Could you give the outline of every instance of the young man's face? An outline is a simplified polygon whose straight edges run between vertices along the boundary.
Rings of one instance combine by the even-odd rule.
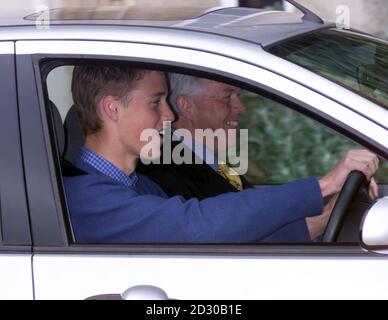
[[[144,129],[156,129],[159,133],[163,128],[163,121],[174,121],[174,116],[166,100],[168,94],[166,81],[164,73],[153,71],[145,74],[143,78],[137,82],[136,87],[131,92],[129,102],[121,107],[118,120],[118,132],[121,145],[127,153],[139,158],[142,149],[147,143],[147,141],[141,141],[141,135]],[[156,139],[152,140],[161,143],[161,136],[157,135]],[[159,157],[161,154],[152,154],[152,158]],[[159,148],[156,146],[152,149],[159,153]]]

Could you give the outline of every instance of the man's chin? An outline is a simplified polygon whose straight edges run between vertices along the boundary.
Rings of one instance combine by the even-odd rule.
[[[143,164],[147,164],[157,162],[160,160],[161,154],[160,148],[155,148],[150,152],[145,154],[143,153],[140,154],[139,161],[143,163]]]
[[[139,159],[142,163],[147,164],[151,162],[155,162],[155,161],[160,159],[161,153],[159,153],[154,155],[148,156],[141,156]]]

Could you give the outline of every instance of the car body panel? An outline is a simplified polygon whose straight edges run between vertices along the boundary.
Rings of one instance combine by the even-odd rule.
[[[6,299],[33,300],[33,283],[31,254],[8,253],[0,251],[0,300]]]
[[[14,42],[12,41],[3,41],[5,42],[0,42],[0,54],[14,54]]]
[[[380,276],[388,270],[388,259],[372,257],[327,257],[279,256],[203,256],[181,257],[177,256],[111,255],[48,255],[42,254],[34,257],[35,299],[84,299],[101,294],[120,294],[128,288],[138,285],[152,285],[163,289],[170,298],[183,300],[214,299],[236,300],[241,299],[388,299],[388,279]]]

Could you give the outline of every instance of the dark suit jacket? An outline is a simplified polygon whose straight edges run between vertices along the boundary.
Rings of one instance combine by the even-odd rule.
[[[155,164],[145,165],[141,163],[138,164],[137,171],[147,176],[154,181],[170,196],[181,195],[187,199],[194,198],[203,199],[216,196],[229,192],[238,192],[238,190],[208,165],[204,163],[202,164],[194,164],[194,161],[197,156],[190,150],[192,157],[192,164],[182,164],[178,165],[174,163],[168,164],[162,164],[162,155],[160,161],[161,164]],[[269,236],[260,241],[266,243],[295,242],[311,242],[305,219],[301,219],[279,229]],[[254,187],[242,176],[240,176],[242,180],[244,189]],[[172,148],[176,147],[180,142],[172,141]]]
[[[147,176],[159,184],[168,196],[180,195],[187,199],[196,198],[201,200],[210,197],[229,192],[238,192],[238,190],[214,170],[208,164],[195,164],[195,159],[199,159],[190,149],[193,164],[184,164],[178,165],[174,163],[168,164],[155,164],[145,165],[140,162],[137,167],[137,171]],[[254,187],[243,177],[241,177],[244,189],[250,188]],[[172,141],[172,149],[181,142]]]

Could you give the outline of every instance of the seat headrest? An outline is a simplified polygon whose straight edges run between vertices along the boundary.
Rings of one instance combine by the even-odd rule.
[[[61,116],[58,109],[52,101],[50,101],[51,114],[52,114],[54,128],[55,130],[55,135],[59,153],[61,157],[62,156],[65,148],[65,133],[63,125]]]
[[[66,116],[65,121],[64,127],[67,140],[67,144],[65,152],[64,157],[68,162],[74,163],[77,157],[79,150],[80,146],[84,144],[85,139],[83,131],[81,127],[79,117],[76,110],[76,108],[73,104]]]

